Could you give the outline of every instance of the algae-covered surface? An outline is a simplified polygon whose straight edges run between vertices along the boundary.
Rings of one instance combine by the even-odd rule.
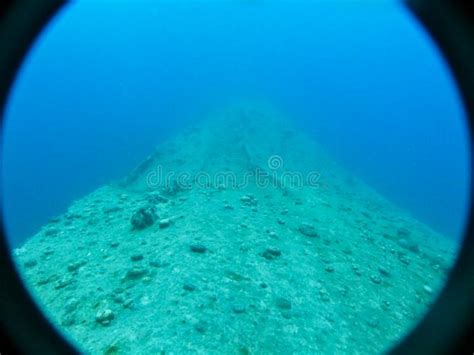
[[[268,105],[244,103],[216,110],[182,133],[165,142],[139,166],[121,181],[104,186],[76,201],[61,215],[53,219],[14,253],[19,268],[32,293],[52,322],[84,352],[94,354],[330,354],[345,353],[372,354],[386,351],[408,332],[428,309],[445,281],[456,254],[456,245],[398,208],[334,162],[298,127]]]

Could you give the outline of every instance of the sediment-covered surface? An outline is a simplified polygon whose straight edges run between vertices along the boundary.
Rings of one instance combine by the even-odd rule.
[[[313,141],[267,105],[244,104],[216,111],[198,125],[164,143],[123,181],[102,187],[72,204],[65,213],[52,220],[15,252],[15,258],[29,288],[52,321],[85,352],[95,354],[250,354],[379,353],[385,351],[414,326],[433,301],[445,280],[455,256],[455,245],[405,213],[331,161]],[[287,177],[303,176],[290,182]],[[160,177],[171,177],[165,184]]]

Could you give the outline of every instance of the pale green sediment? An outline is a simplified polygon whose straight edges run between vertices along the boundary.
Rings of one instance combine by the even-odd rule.
[[[19,267],[30,289],[52,321],[86,352],[96,354],[187,354],[250,354],[379,353],[385,351],[414,326],[433,301],[444,282],[455,257],[456,245],[411,217],[334,163],[301,131],[267,105],[246,103],[216,111],[196,126],[162,144],[145,162],[121,182],[102,187],[72,204],[66,213],[53,220],[14,252]],[[272,186],[261,187],[251,177],[247,185],[236,188],[225,182],[206,187],[193,185],[188,188],[149,188],[158,165],[162,167],[162,174],[186,172],[193,176],[202,171],[212,177],[222,172],[233,173],[239,179],[247,172],[259,169],[271,175]],[[316,185],[286,186],[282,176],[283,171],[299,172],[304,176],[315,171],[320,175]],[[268,166],[269,157],[281,158],[282,167]]]

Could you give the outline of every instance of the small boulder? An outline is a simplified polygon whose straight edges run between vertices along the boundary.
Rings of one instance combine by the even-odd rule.
[[[135,254],[130,257],[131,261],[135,262],[143,260],[144,258],[143,254]]]
[[[315,237],[319,237],[319,235],[315,227],[314,226],[307,223],[303,223],[298,229],[299,232],[304,235],[310,237],[314,238]]]
[[[131,219],[132,229],[137,230],[141,230],[146,228],[152,225],[158,217],[156,213],[156,210],[154,206],[146,206],[139,209],[132,215]]]
[[[183,289],[186,291],[191,292],[196,290],[196,286],[192,285],[194,284],[189,283],[185,283],[183,286]]]
[[[124,278],[124,280],[136,280],[141,278],[148,274],[148,270],[147,270],[143,268],[134,267],[134,268],[128,270]]]
[[[115,317],[115,316],[112,310],[110,309],[106,309],[102,310],[99,310],[97,313],[95,318],[97,323],[98,323],[104,326],[108,326]]]
[[[291,303],[288,299],[281,297],[279,297],[275,299],[275,304],[279,309],[284,310],[290,310],[292,307]]]
[[[254,197],[251,195],[245,195],[241,197],[241,203],[247,206],[257,206],[258,204],[258,200]]]
[[[261,256],[268,260],[272,260],[278,257],[280,257],[282,253],[281,252],[278,248],[270,247],[265,250],[265,251],[261,253]]]
[[[29,259],[24,262],[24,266],[27,268],[31,268],[35,267],[38,264],[36,260],[34,259]]]
[[[171,219],[169,218],[164,218],[166,219],[161,219],[159,222],[159,228],[163,229],[169,227],[171,224]]]
[[[200,244],[193,244],[189,246],[191,252],[201,254],[205,253],[207,250],[207,249],[204,245]]]

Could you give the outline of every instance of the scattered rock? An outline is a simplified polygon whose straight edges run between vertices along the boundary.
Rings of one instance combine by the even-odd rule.
[[[404,227],[397,229],[397,235],[402,238],[405,238],[410,236],[411,232],[411,231],[406,228],[402,228]]]
[[[104,309],[98,311],[95,318],[96,322],[104,326],[108,326],[115,317],[114,312],[110,309]]]
[[[279,309],[286,310],[290,310],[292,307],[291,303],[288,299],[280,297],[279,297],[275,299],[275,304]]]
[[[79,305],[79,300],[75,298],[70,298],[66,303],[64,307],[66,313],[70,313],[75,311]]]
[[[183,289],[186,291],[191,292],[196,290],[196,286],[192,285],[194,284],[189,283],[185,283],[183,286]]]
[[[44,233],[45,236],[56,236],[59,232],[59,230],[55,228],[48,228]]]
[[[72,314],[64,314],[61,319],[61,323],[60,323],[62,326],[69,327],[75,324],[76,322],[75,316]]]
[[[423,288],[426,293],[431,295],[433,292],[432,288],[430,286],[426,285],[424,285]]]
[[[398,256],[399,261],[406,265],[410,265],[410,260],[406,254],[402,252],[400,252],[399,251]]]
[[[38,264],[36,260],[34,259],[29,259],[24,262],[24,266],[27,268],[31,268],[35,267]]]
[[[371,281],[376,284],[380,284],[382,281],[380,277],[376,275],[371,275],[370,278]]]
[[[120,353],[120,347],[116,344],[112,344],[108,346],[107,346],[105,350],[104,351],[104,355],[115,355]]]
[[[171,224],[171,219],[167,218],[163,219],[162,218],[159,222],[159,228],[161,228],[161,229],[169,227]]]
[[[321,300],[325,302],[329,302],[331,300],[329,296],[329,294],[327,290],[323,288],[322,287],[319,291],[319,295]]]
[[[130,309],[134,307],[134,303],[133,299],[126,299],[123,303],[123,305],[122,305],[124,309]]]
[[[142,268],[135,267],[129,270],[128,270],[124,278],[124,280],[136,280],[141,278],[145,276],[148,272],[146,269]]]
[[[205,333],[207,330],[207,323],[203,321],[198,321],[194,326],[195,330],[200,333]]]
[[[231,270],[227,270],[225,273],[225,276],[230,279],[237,282],[246,281],[250,281],[250,278],[243,276],[242,275]]]
[[[153,260],[149,262],[150,266],[157,268],[169,266],[170,264],[167,262],[162,262],[159,260]]]
[[[244,305],[242,304],[234,304],[232,307],[233,312],[237,314],[241,314],[246,312],[246,309]]]
[[[70,272],[74,272],[76,271],[81,267],[83,266],[87,263],[84,261],[78,261],[76,262],[71,263],[67,266],[67,270]]]
[[[122,207],[118,206],[107,206],[106,208],[105,206],[103,210],[104,214],[109,214],[117,212],[122,210]]]
[[[296,198],[294,202],[295,202],[295,205],[303,205],[303,200],[300,198]]]
[[[378,269],[379,273],[384,276],[389,278],[390,274],[389,270],[381,266],[379,266]]]
[[[284,225],[287,223],[283,220],[278,218],[277,221],[278,224],[280,225]]]
[[[73,279],[72,279],[68,277],[63,277],[63,278],[57,281],[54,287],[54,288],[58,290],[64,288],[69,285],[73,283]]]
[[[141,254],[136,254],[134,255],[133,255],[130,257],[131,261],[135,262],[140,261],[144,259],[144,256]]]
[[[191,252],[201,254],[205,253],[207,250],[207,249],[204,245],[200,244],[193,244],[189,246]]]
[[[272,231],[268,233],[269,236],[274,239],[279,239],[277,234],[274,232]]]
[[[303,223],[298,229],[299,232],[304,235],[310,237],[314,238],[315,237],[319,237],[319,235],[314,226],[307,223]]]
[[[398,240],[398,245],[403,248],[409,250],[414,253],[419,253],[419,246],[412,240],[404,238],[402,238]]]
[[[278,248],[272,247],[268,247],[261,255],[261,256],[268,260],[272,260],[276,258],[281,256],[282,253],[281,252]]]
[[[368,316],[368,318],[366,320],[367,325],[372,328],[376,328],[378,327],[380,322],[378,318],[376,316],[372,315],[370,316]]]
[[[154,223],[157,218],[156,210],[154,206],[146,206],[139,209],[132,215],[131,219],[132,229],[141,230],[150,226]]]
[[[247,206],[257,206],[258,204],[258,200],[251,195],[245,195],[241,197],[241,203]]]
[[[334,267],[330,265],[328,265],[327,267],[326,265],[325,271],[331,273],[335,272],[334,271]]]
[[[352,264],[352,269],[354,273],[358,276],[361,276],[362,274],[359,267],[355,264]]]

